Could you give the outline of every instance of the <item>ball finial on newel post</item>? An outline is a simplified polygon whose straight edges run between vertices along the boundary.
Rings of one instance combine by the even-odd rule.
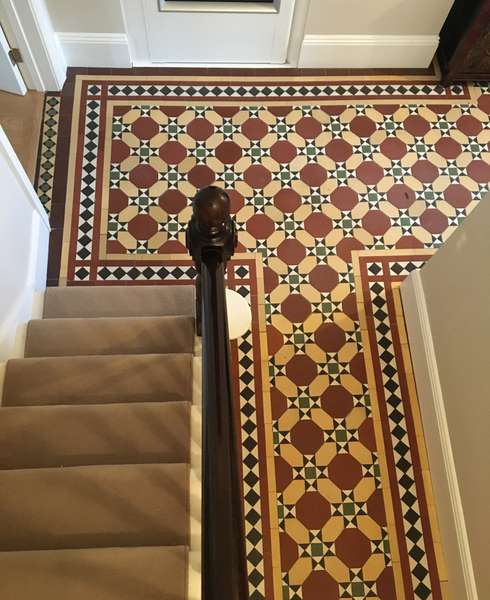
[[[225,190],[216,186],[209,186],[198,191],[193,200],[193,213],[186,234],[186,246],[195,263],[197,272],[196,285],[196,298],[197,308],[196,312],[197,328],[199,335],[201,322],[200,305],[201,300],[200,291],[200,280],[201,266],[206,253],[212,253],[225,265],[234,253],[238,241],[235,223],[230,214],[230,199]]]

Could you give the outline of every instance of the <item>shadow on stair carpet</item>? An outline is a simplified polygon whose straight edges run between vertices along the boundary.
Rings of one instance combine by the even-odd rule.
[[[190,286],[168,287],[149,286],[126,288],[48,288],[45,299],[44,318],[28,323],[25,358],[8,361],[0,417],[0,576],[3,600],[84,600],[91,598],[102,600],[184,600],[187,596],[187,568],[189,537],[190,410],[192,399],[192,362],[194,347],[194,288]]]

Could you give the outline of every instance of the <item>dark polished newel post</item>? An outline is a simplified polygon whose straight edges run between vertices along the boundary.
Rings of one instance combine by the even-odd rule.
[[[202,427],[203,432],[202,451],[202,600],[248,600],[248,592],[242,495],[241,470],[239,466],[235,410],[239,409],[233,398],[230,370],[230,358],[224,275],[227,262],[234,252],[237,242],[235,224],[230,215],[230,199],[222,189],[213,186],[200,190],[193,200],[193,214],[187,230],[187,247],[195,263],[198,274],[196,282],[196,317],[198,333],[202,338],[203,394]]]
[[[202,268],[203,258],[209,261],[210,257],[218,257],[226,270],[226,264],[233,254],[237,243],[237,237],[235,224],[230,215],[230,200],[225,191],[215,186],[210,186],[199,191],[193,201],[193,213],[186,234],[186,246],[194,261],[197,270],[196,287],[196,322],[198,335],[201,335],[202,313]]]

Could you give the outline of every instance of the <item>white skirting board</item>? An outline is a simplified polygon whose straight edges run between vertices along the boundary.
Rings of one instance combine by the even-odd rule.
[[[126,34],[111,33],[57,32],[57,36],[63,50],[67,65],[77,67],[95,67],[126,68],[132,66],[128,41]]]
[[[451,598],[462,600],[478,600],[478,597],[458,480],[446,415],[445,404],[438,371],[437,360],[433,342],[429,317],[420,271],[415,271],[401,284],[401,293],[423,425],[436,507],[449,580],[449,590]]]
[[[429,67],[438,47],[439,41],[439,35],[424,35],[420,36],[406,35],[305,35],[301,48],[298,66],[305,68],[309,67],[316,68],[425,68]]]
[[[3,193],[0,199],[0,403],[2,397],[3,381],[5,370],[5,362],[10,359],[23,357],[27,324],[30,319],[41,318],[46,280],[50,226],[48,217],[31,183],[9,141],[2,127],[0,127],[0,186]]]

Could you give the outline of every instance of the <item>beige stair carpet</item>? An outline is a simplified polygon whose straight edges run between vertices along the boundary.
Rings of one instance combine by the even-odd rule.
[[[186,600],[188,578],[190,417],[194,339],[194,289],[187,286],[116,287],[110,288],[69,288],[49,289],[45,297],[44,318],[28,323],[25,358],[12,360],[7,364],[0,419],[0,576],[2,600],[87,600]]]

